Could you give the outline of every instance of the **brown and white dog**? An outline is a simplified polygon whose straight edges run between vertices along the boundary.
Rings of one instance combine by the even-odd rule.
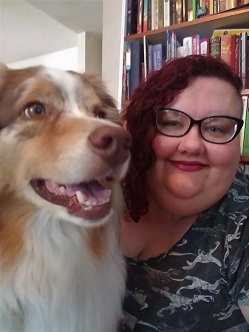
[[[124,176],[129,165],[131,137],[121,126],[121,120],[114,101],[106,92],[102,84],[87,75],[41,67],[36,67],[14,70],[1,65],[0,72],[0,328],[2,332],[16,331],[35,332],[115,332],[122,313],[121,305],[125,287],[125,265],[118,244],[118,229],[123,207],[123,201],[119,182]]]

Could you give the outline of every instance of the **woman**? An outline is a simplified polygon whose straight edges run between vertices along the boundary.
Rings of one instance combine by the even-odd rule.
[[[168,62],[161,70],[156,72],[137,88],[124,115],[124,119],[133,139],[131,167],[124,184],[124,191],[127,207],[128,216],[121,226],[121,241],[128,264],[128,275],[126,299],[124,303],[125,321],[122,331],[150,332],[155,331],[194,331],[198,332],[213,331],[248,331],[249,325],[249,177],[238,170],[240,154],[240,142],[239,133],[243,123],[242,118],[241,81],[226,64],[214,58],[198,56],[190,56]]]

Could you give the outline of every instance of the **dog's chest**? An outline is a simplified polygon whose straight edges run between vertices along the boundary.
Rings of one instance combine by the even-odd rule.
[[[124,262],[118,248],[114,233],[108,233],[108,247],[101,257],[95,257],[89,249],[89,245],[87,241],[87,233],[78,231],[76,226],[56,224],[48,230],[42,227],[38,231],[30,228],[28,236],[30,237],[22,257],[13,274],[4,296],[12,311],[12,319],[15,327],[21,327],[26,332],[43,332],[47,331],[60,332],[80,331],[85,332],[114,332],[121,313],[121,301],[125,285],[125,273]],[[22,323],[25,316],[25,327]]]

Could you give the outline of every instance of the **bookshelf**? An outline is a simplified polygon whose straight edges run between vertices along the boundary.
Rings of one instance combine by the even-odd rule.
[[[165,38],[167,29],[175,32],[177,36],[177,40],[181,43],[183,38],[197,34],[201,35],[201,38],[209,38],[213,35],[213,30],[218,29],[241,29],[245,28],[249,29],[249,4],[234,8],[229,10],[195,19],[191,21],[186,21],[181,23],[173,24],[168,27],[163,27],[156,30],[151,30],[139,33],[124,36],[124,44],[134,41],[139,41],[142,46],[145,42],[151,44],[165,44]],[[249,156],[241,156],[241,164],[249,165]],[[129,105],[129,100],[122,99],[121,104],[123,110]]]
[[[124,37],[124,41],[139,40],[143,43],[143,37],[146,36],[151,43],[164,43],[165,39],[165,32],[167,29],[175,31],[179,40],[183,39],[185,37],[193,35],[198,33],[204,38],[209,38],[212,34],[214,29],[233,28],[249,28],[249,4],[242,7],[234,8],[234,9],[219,13],[202,17],[194,20],[171,25],[167,27],[131,35]]]

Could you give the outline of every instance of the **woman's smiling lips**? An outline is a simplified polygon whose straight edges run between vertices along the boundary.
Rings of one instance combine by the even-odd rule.
[[[190,172],[194,172],[199,171],[208,166],[198,161],[190,161],[174,160],[170,160],[170,163],[176,168],[182,171]]]

